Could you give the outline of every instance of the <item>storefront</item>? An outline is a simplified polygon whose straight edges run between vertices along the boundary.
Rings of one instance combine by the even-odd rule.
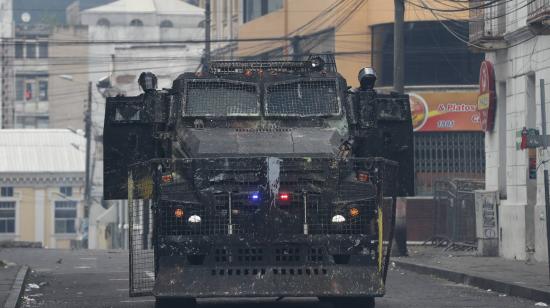
[[[452,178],[483,179],[485,165],[484,134],[481,127],[481,119],[477,109],[477,100],[479,92],[473,89],[460,89],[456,88],[439,91],[413,90],[409,89],[412,116],[415,135],[415,165],[416,177],[415,182],[417,195],[431,195],[433,191],[433,182],[440,178]]]

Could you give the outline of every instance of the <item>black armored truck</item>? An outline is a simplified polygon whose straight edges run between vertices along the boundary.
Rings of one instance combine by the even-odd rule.
[[[140,74],[139,83],[143,93],[134,97],[119,96],[107,99],[104,130],[104,192],[106,200],[127,199],[129,208],[130,292],[132,296],[155,295],[158,307],[193,307],[197,298],[228,297],[316,297],[339,306],[374,307],[374,298],[384,295],[396,197],[413,194],[413,153],[411,116],[408,96],[395,93],[381,94],[373,90],[376,77],[372,69],[364,68],[359,71],[360,88],[350,88],[333,63],[320,55],[304,61],[230,61],[212,62],[206,72],[181,74],[169,89],[157,90],[157,79],[151,72]],[[389,234],[389,245],[383,245],[383,234]]]

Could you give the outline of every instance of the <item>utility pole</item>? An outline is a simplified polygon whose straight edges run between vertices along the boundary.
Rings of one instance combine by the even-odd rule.
[[[404,0],[394,0],[395,9],[394,32],[394,58],[393,87],[395,92],[404,93],[404,35],[404,19],[405,7]]]
[[[544,165],[544,194],[546,218],[546,225],[547,247],[548,257],[550,260],[550,198],[549,175],[547,163],[547,155],[544,156],[542,160]],[[540,83],[541,111],[541,115],[542,137],[547,135],[546,123],[545,98],[545,80],[541,78]],[[543,152],[545,155],[547,152],[547,142],[546,140],[542,142]],[[549,263],[549,278],[550,276],[550,261]]]
[[[85,135],[86,139],[85,176],[85,198],[84,219],[88,224],[89,229],[89,213],[91,205],[91,186],[92,182],[91,175],[91,150],[92,128],[92,121],[91,117],[92,111],[92,82],[88,82],[88,91],[87,108],[85,114]],[[86,249],[88,246],[88,241],[83,244]]]
[[[205,3],[205,45],[203,69],[204,72],[208,71],[210,62],[211,54],[211,0],[206,0]]]
[[[404,0],[394,0],[395,9],[394,32],[394,61],[393,84],[394,91],[403,94],[404,92],[404,15],[405,9]],[[407,238],[406,225],[406,202],[398,197],[395,205],[396,207],[395,216],[394,237],[393,242],[397,249],[392,249],[392,256],[407,256],[407,246],[406,242]]]
[[[293,36],[291,41],[292,49],[292,60],[295,61],[300,61],[302,58],[300,44],[302,37],[298,35],[294,36]]]

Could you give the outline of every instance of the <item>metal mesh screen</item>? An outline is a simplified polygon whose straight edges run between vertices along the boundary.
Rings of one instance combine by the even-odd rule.
[[[416,177],[415,183],[417,194],[424,195],[432,195],[435,181],[440,178],[459,178],[480,179],[484,179],[485,163],[485,145],[484,140],[485,136],[483,132],[448,132],[444,133],[415,133],[414,138],[414,158]]]
[[[340,113],[340,107],[337,88],[337,80],[308,80],[306,81],[299,81],[279,83],[267,85],[265,95],[266,107],[266,115],[303,116],[333,115]]]
[[[186,81],[186,90],[184,106],[184,115],[189,116],[246,116],[259,115],[259,92],[256,84],[243,82],[224,80],[226,81],[212,80],[205,79],[201,80]]]
[[[153,289],[155,276],[154,267],[154,256],[152,232],[153,230],[151,204],[151,200],[129,200],[129,229],[130,259],[130,295],[134,296],[149,295]]]
[[[288,239],[322,235],[357,235],[371,243],[379,242],[378,214],[381,208],[382,191],[393,187],[397,168],[396,164],[382,159],[366,159],[344,160],[321,158],[292,158],[254,157],[250,158],[229,158],[156,160],[130,168],[129,193],[135,200],[130,200],[130,291],[133,296],[150,294],[155,282],[155,259],[165,255],[187,257],[189,262],[212,265],[212,275],[263,275],[268,270],[277,275],[325,275],[330,274],[325,267],[330,256],[324,244],[313,242],[289,243]],[[212,245],[207,254],[193,260],[186,255],[186,243],[198,240]],[[376,260],[376,245],[372,243],[372,261]],[[335,224],[334,219],[341,216],[345,221]],[[155,200],[152,205],[145,197]],[[201,223],[190,223],[198,218]],[[245,239],[255,239],[249,243]]]

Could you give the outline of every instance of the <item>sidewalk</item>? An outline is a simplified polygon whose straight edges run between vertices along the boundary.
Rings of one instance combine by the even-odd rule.
[[[24,281],[28,271],[28,266],[21,266],[13,264],[6,265],[4,262],[0,261],[0,307],[8,308],[13,308],[17,307],[18,302],[24,286]]]
[[[522,297],[550,305],[550,281],[547,263],[535,263],[529,264],[525,262],[509,260],[497,257],[478,257],[472,252],[445,251],[441,248],[436,248],[428,246],[409,246],[409,257],[393,257],[392,260],[398,267],[424,274],[429,274],[444,279],[506,294],[512,296]]]

